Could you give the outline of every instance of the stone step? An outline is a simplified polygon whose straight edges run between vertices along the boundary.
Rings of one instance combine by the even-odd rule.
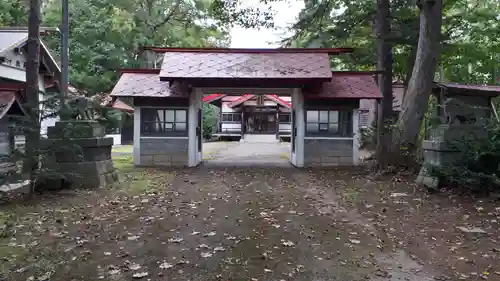
[[[277,139],[275,134],[245,134],[244,138],[244,142],[247,143],[276,143],[280,141]]]

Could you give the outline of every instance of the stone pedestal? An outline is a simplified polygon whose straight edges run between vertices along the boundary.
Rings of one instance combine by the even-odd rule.
[[[47,150],[47,154],[42,163],[44,170],[48,171],[47,181],[52,185],[60,183],[65,187],[76,188],[94,188],[103,186],[117,181],[117,174],[114,168],[111,156],[111,151],[113,143],[113,139],[104,137],[105,133],[105,128],[95,121],[83,120],[73,120],[69,121],[59,121],[52,127],[48,128],[48,138],[41,143]]]
[[[427,166],[431,165],[438,166],[445,166],[453,165],[462,159],[461,147],[465,142],[472,141],[487,137],[487,134],[482,125],[468,124],[448,124],[444,125],[441,125],[431,130],[429,140],[423,141],[422,147],[424,155],[424,162],[416,181],[418,183],[434,189],[439,187],[439,179],[432,177],[427,170]]]

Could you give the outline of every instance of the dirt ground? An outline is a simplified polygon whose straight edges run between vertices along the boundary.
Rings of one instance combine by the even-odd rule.
[[[132,167],[130,157],[122,157],[115,162],[120,171],[120,182],[111,188],[91,191],[66,191],[38,196],[35,202],[24,203],[14,202],[0,206],[0,280],[199,280],[318,280],[415,280],[500,280],[500,232],[498,228],[500,217],[500,203],[491,200],[465,199],[450,195],[429,195],[401,178],[376,178],[363,169],[337,170],[302,170],[291,168],[201,168],[178,170],[137,169]],[[466,233],[456,228],[460,226],[475,226],[485,231],[481,234]]]

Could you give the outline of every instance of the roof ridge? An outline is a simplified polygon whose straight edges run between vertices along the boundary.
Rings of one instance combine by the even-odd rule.
[[[333,55],[338,54],[346,53],[350,53],[354,52],[354,48],[347,47],[333,48],[190,48],[168,47],[143,46],[142,49],[151,51],[159,53],[178,52],[193,53],[221,53],[225,54],[234,53],[277,53],[325,53]]]

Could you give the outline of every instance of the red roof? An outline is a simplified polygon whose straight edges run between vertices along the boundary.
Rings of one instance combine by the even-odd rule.
[[[269,53],[251,53],[205,52],[165,52],[163,62],[160,73],[160,78],[165,81],[171,81],[177,79],[224,79],[228,80],[235,79],[316,79],[328,80],[332,77],[329,58],[327,53],[295,53],[291,52],[281,53],[277,52]]]
[[[204,97],[203,97],[202,101],[206,103],[210,103],[217,100],[221,99],[225,96],[227,95],[225,94],[212,94],[208,95]]]
[[[227,106],[231,108],[239,105],[255,97],[255,95],[251,94],[246,94],[231,102]],[[286,108],[291,108],[291,103],[288,102],[282,99],[278,96],[273,94],[265,95],[265,97]],[[207,99],[208,100],[204,102],[212,102],[213,100],[212,101]]]
[[[374,79],[374,72],[340,72],[332,72],[332,81],[323,83],[320,88],[308,89],[304,90],[304,94],[306,98],[329,99],[335,98],[336,99],[378,99],[383,98]]]
[[[228,106],[229,107],[231,108],[241,104],[253,98],[256,95],[250,94],[246,94],[229,103]]]
[[[0,90],[3,91],[18,91],[26,89],[24,88],[26,87],[24,82],[19,82],[21,83],[0,83]]]
[[[292,107],[291,103],[288,102],[282,99],[278,96],[273,94],[269,95],[266,95],[266,97],[285,107],[287,108],[291,108]]]
[[[116,109],[125,111],[130,112],[134,112],[134,108],[133,108],[124,102],[119,99],[116,99],[113,103],[111,107]]]
[[[141,73],[138,69],[135,73],[124,72],[113,89],[110,95],[113,96],[146,97],[188,97],[188,89],[179,83],[174,83],[171,87],[169,82],[160,81],[158,74],[154,73]]]

